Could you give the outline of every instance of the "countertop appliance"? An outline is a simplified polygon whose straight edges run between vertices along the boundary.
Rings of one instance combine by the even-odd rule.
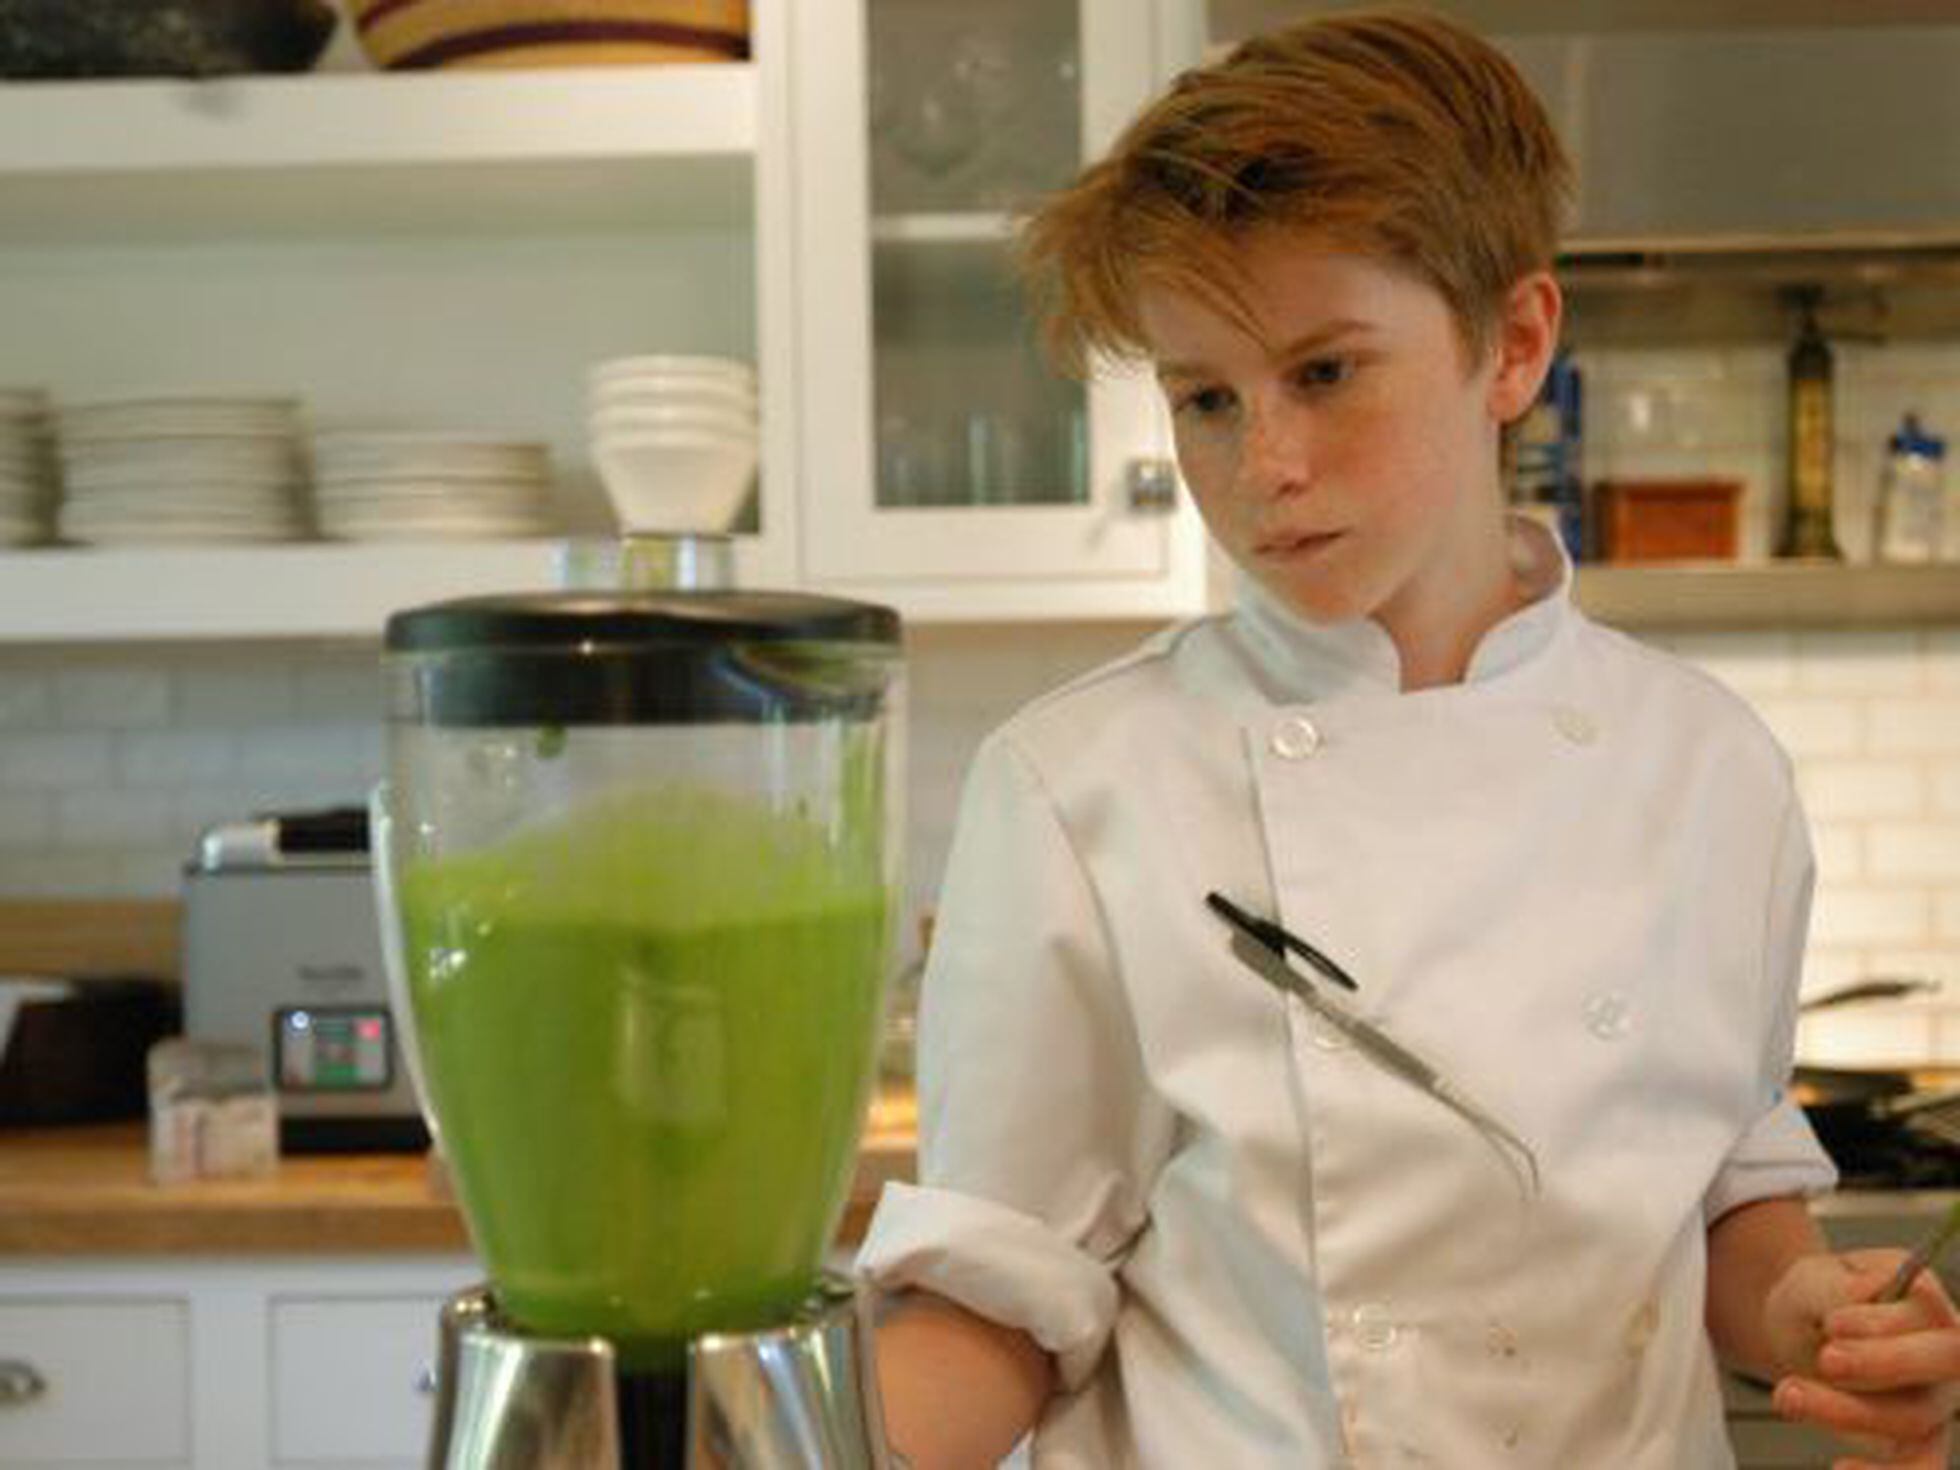
[[[582,592],[472,598],[396,612],[386,628],[390,779],[375,795],[374,848],[385,953],[456,1188],[491,1284],[450,1301],[441,1321],[431,1467],[576,1466],[593,1470],[886,1470],[881,1417],[867,1355],[868,1302],[822,1266],[846,1198],[875,1069],[896,875],[900,653],[898,617],[873,605],[782,592]]]
[[[263,1048],[269,1082],[277,1095],[282,1151],[419,1150],[429,1145],[387,996],[371,882],[366,812],[355,808],[260,816],[205,831],[184,876],[183,980],[185,1032],[194,1039],[239,1042]]]

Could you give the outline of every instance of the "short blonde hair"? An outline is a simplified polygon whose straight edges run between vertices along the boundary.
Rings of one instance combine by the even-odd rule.
[[[1237,242],[1261,225],[1296,229],[1332,248],[1354,250],[1397,263],[1436,288],[1450,307],[1466,350],[1479,353],[1511,287],[1526,274],[1552,265],[1572,169],[1541,104],[1512,64],[1495,48],[1462,27],[1420,12],[1386,11],[1315,20],[1247,41],[1217,63],[1186,72],[1127,128],[1108,155],[1035,212],[1018,241],[1018,262],[1051,352],[1062,369],[1081,376],[1097,353],[1133,359],[1147,355],[1138,313],[1139,291],[1150,286],[1189,292],[1256,332],[1234,255]]]

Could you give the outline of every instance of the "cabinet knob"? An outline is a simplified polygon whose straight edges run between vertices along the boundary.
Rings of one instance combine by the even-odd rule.
[[[17,1360],[0,1360],[0,1408],[24,1404],[43,1396],[47,1388],[46,1382],[32,1364]]]
[[[437,1390],[438,1376],[436,1369],[432,1365],[424,1364],[415,1376],[414,1387],[417,1393],[424,1396],[433,1396]]]
[[[1159,457],[1136,457],[1128,462],[1125,480],[1130,509],[1140,514],[1168,514],[1176,508],[1179,481],[1175,463],[1170,459]]]

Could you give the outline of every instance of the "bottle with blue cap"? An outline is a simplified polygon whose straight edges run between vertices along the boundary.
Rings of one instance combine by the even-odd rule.
[[[1922,563],[1940,558],[1947,533],[1944,478],[1945,440],[1926,431],[1915,412],[1906,412],[1898,430],[1890,437],[1879,493],[1873,546],[1875,559],[1887,563]]]

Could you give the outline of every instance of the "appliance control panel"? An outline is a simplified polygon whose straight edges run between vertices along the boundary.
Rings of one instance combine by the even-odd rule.
[[[281,1091],[325,1094],[384,1090],[392,1084],[391,1016],[385,1007],[288,1007],[274,1012],[274,1069]]]

